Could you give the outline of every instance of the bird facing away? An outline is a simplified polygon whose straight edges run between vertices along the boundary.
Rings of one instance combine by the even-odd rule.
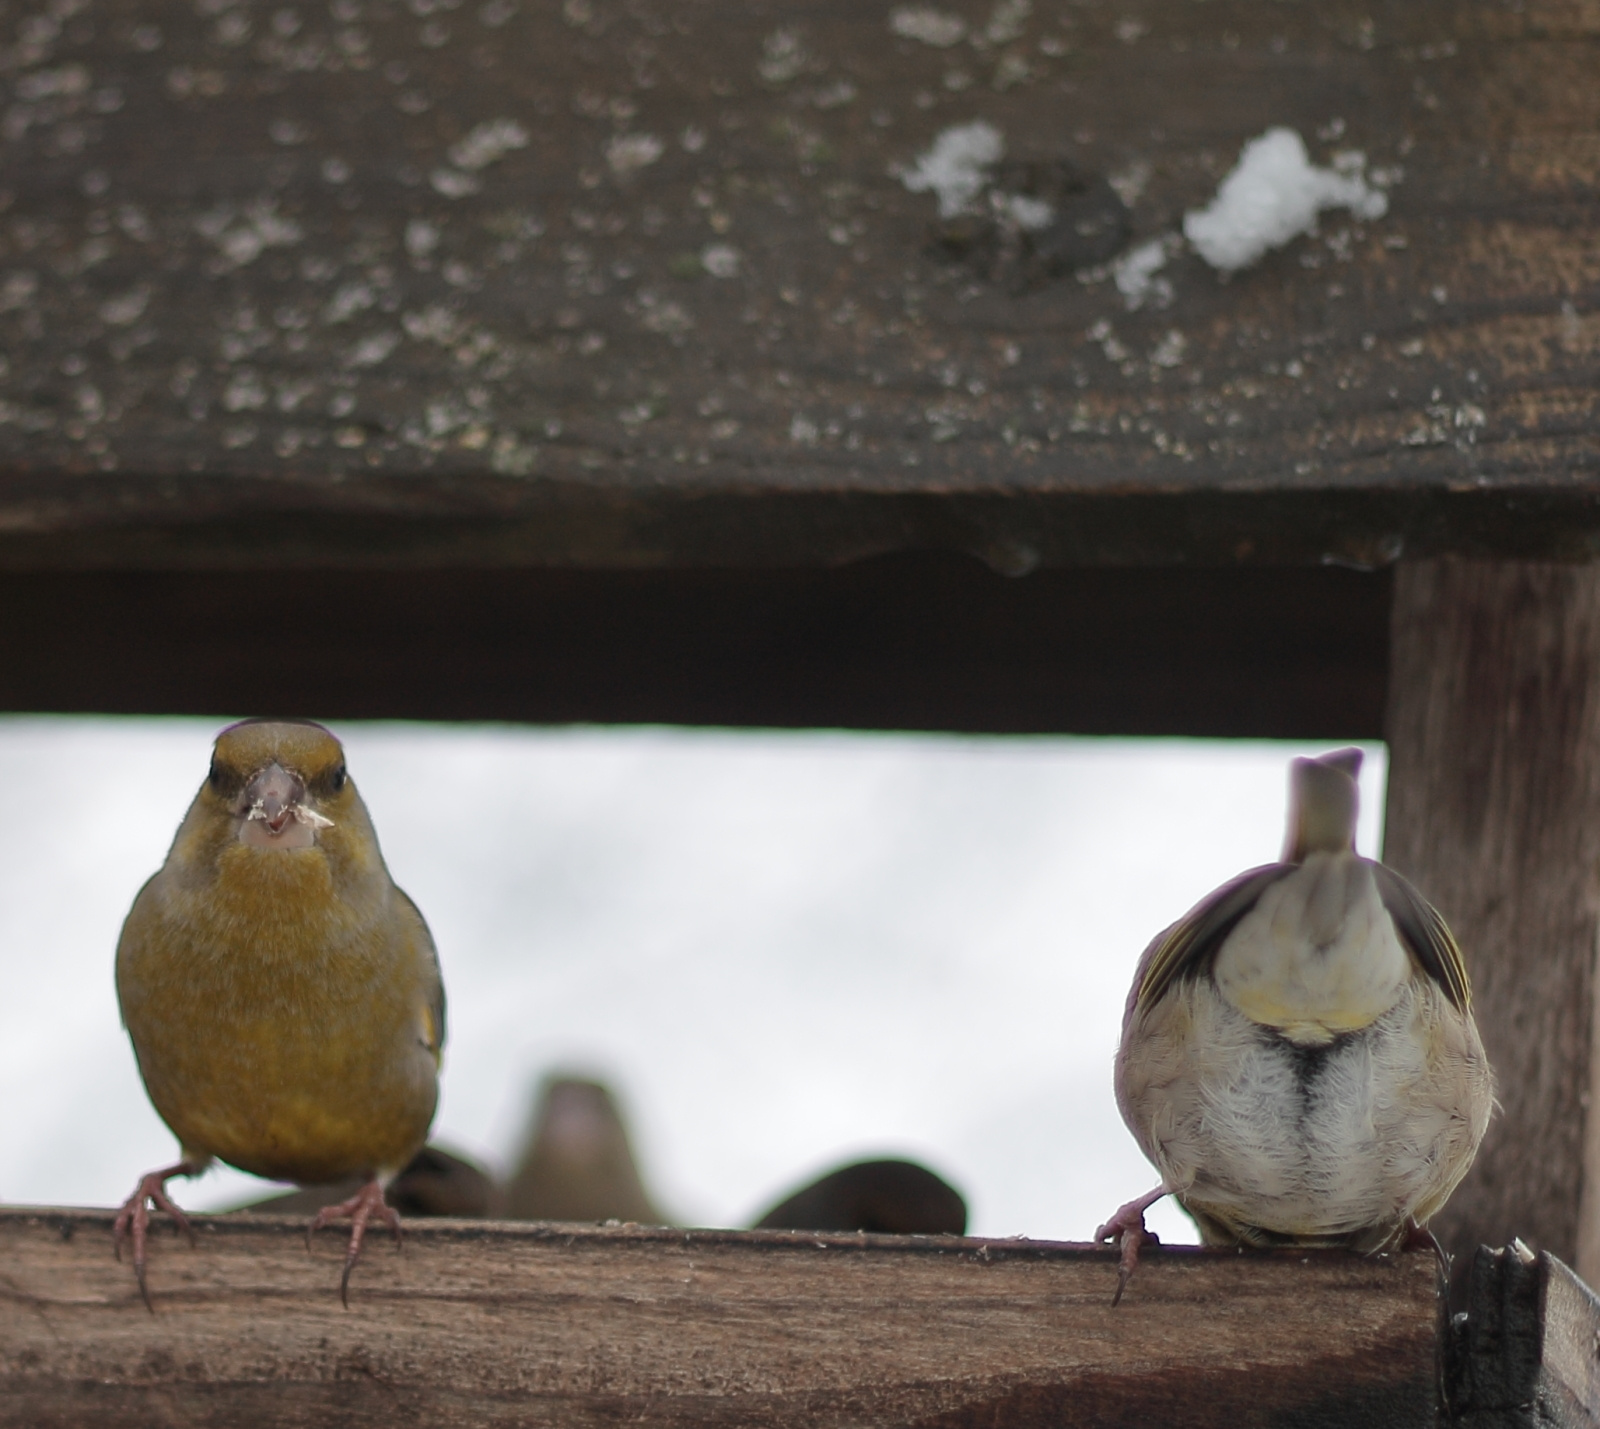
[[[1128,1000],[1114,1075],[1122,1117],[1162,1177],[1158,1188],[1120,1208],[1095,1239],[1120,1240],[1119,1301],[1146,1240],[1143,1212],[1165,1194],[1175,1195],[1209,1245],[1307,1245],[1375,1252],[1419,1233],[1468,1172],[1493,1106],[1493,1080],[1471,1012],[1471,994],[1460,950],[1442,918],[1403,877],[1354,851],[1360,750],[1292,761],[1288,835],[1283,861],[1246,872],[1216,890],[1150,944],[1140,961]]]
[[[115,961],[118,998],[147,1092],[182,1149],[177,1163],[145,1175],[114,1221],[114,1246],[130,1237],[136,1276],[148,1305],[144,1252],[151,1203],[191,1229],[164,1189],[169,1178],[199,1174],[215,1158],[258,1176],[315,1186],[360,1176],[357,1194],[316,1214],[307,1234],[342,1216],[352,1224],[340,1289],[344,1299],[367,1225],[376,1216],[400,1236],[398,1215],[385,1203],[382,1185],[421,1148],[434,1113],[445,1024],[444,995],[433,941],[419,912],[388,876],[367,810],[346,771],[343,749],[331,733],[310,722],[245,721],[220,733],[207,777],[180,826],[165,863],[139,892],[123,927]]]

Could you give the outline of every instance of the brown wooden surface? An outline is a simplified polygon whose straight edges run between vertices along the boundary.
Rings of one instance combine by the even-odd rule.
[[[91,572],[0,573],[0,710],[229,715],[283,707],[284,669],[262,646],[293,653],[293,709],[327,718],[404,718],[886,728],[994,732],[1381,738],[1387,670],[1388,576],[1318,568],[1039,571],[1020,581],[999,576],[967,557],[889,557],[836,570],[735,571]]]
[[[1,56],[7,105],[0,204],[0,565],[813,563],[914,546],[972,550],[1007,571],[1044,564],[1274,560],[1385,563],[1404,550],[1588,555],[1600,530],[1600,443],[1591,418],[1600,290],[1597,10],[1576,0],[1331,0],[1315,5],[1149,0],[1120,7],[1043,3],[1009,26],[988,0],[941,0],[974,37],[943,49],[890,34],[887,3],[341,0],[330,9],[221,0],[93,0],[14,13]],[[896,178],[946,125],[981,118],[1001,127],[1015,159],[1071,163],[1086,179],[1123,181],[1134,243],[1172,232],[1266,127],[1295,126],[1321,161],[1349,146],[1397,177],[1387,218],[1358,225],[1343,215],[1226,284],[1190,252],[1169,262],[1172,305],[1129,312],[1108,276],[1086,271],[1027,286],[929,253],[934,201]],[[479,124],[519,123],[528,142],[475,172],[451,153]],[[715,244],[737,250],[738,272],[715,278],[701,258]]]
[[[1121,1307],[1111,1310],[1112,1253],[1026,1241],[587,1228],[451,1222],[413,1223],[402,1255],[375,1241],[355,1276],[349,1312],[337,1300],[338,1247],[331,1236],[308,1256],[299,1221],[243,1215],[200,1219],[195,1250],[164,1229],[153,1241],[153,1315],[141,1305],[129,1269],[110,1258],[108,1213],[0,1210],[0,1425],[71,1425],[530,1424],[1002,1426],[1220,1425],[1433,1426],[1436,1401],[1438,1313],[1433,1256],[1223,1255],[1193,1251],[1151,1252]]]
[[[1600,1274],[1600,1134],[1592,1108],[1594,968],[1600,919],[1600,569],[1447,560],[1401,564],[1396,570],[1388,728],[1390,757],[1385,857],[1439,906],[1463,947],[1474,986],[1476,1017],[1497,1076],[1499,1106],[1474,1168],[1433,1226],[1457,1255],[1517,1237],[1575,1263],[1588,1278]]]

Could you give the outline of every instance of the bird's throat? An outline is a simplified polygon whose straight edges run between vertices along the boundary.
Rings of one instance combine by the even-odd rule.
[[[215,892],[218,910],[257,926],[316,921],[316,914],[338,907],[331,869],[325,853],[315,845],[296,847],[259,847],[240,839],[224,848],[217,862]]]

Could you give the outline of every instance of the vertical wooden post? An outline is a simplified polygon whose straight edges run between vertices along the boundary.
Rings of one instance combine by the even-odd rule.
[[[1502,1245],[1515,1235],[1570,1262],[1591,1282],[1600,1279],[1600,1118],[1594,1117],[1595,967],[1600,918],[1600,567],[1445,559],[1402,564],[1396,572],[1387,729],[1391,760],[1385,857],[1440,907],[1463,947],[1474,985],[1476,1016],[1497,1075],[1500,1106],[1472,1172],[1433,1226],[1449,1250],[1469,1257],[1477,1244]]]

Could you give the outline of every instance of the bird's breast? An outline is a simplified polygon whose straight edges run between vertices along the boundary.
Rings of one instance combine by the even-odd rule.
[[[1367,1028],[1395,1006],[1412,973],[1411,960],[1382,901],[1370,863],[1352,854],[1316,853],[1290,875],[1272,884],[1219,947],[1212,974],[1224,1000],[1255,1024],[1276,1030],[1293,1042],[1307,1046],[1327,1045],[1340,1035]]]
[[[333,896],[317,851],[259,851],[238,845],[241,855],[260,855],[272,872],[254,884],[218,879],[204,898],[158,886],[136,904],[118,951],[118,989],[125,1019],[152,1102],[185,1146],[262,1175],[317,1183],[375,1167],[397,1168],[421,1142],[434,1111],[437,1070],[429,990],[430,954],[395,917],[363,917],[361,907]]]

